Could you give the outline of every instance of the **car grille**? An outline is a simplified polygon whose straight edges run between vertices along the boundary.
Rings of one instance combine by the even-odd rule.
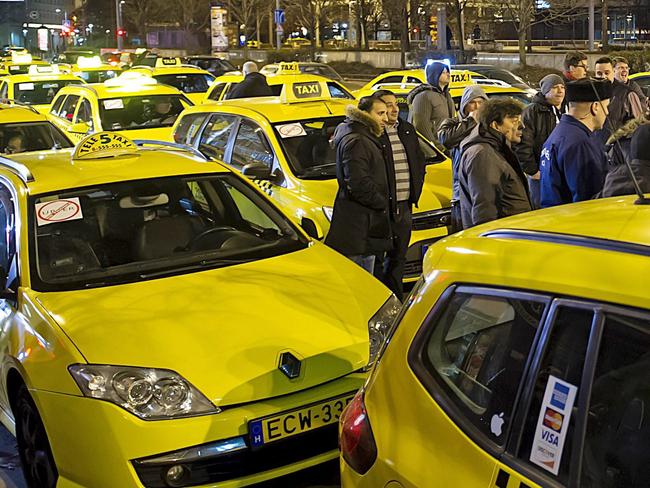
[[[438,210],[427,212],[413,214],[412,219],[412,230],[424,230],[443,227],[448,227],[451,223],[451,208],[444,208]]]
[[[251,449],[245,437],[247,448],[238,451],[220,454],[207,458],[185,463],[181,460],[150,464],[146,464],[140,460],[134,460],[133,464],[142,484],[148,488],[186,487],[232,480],[281,467],[319,455],[338,448],[338,425],[334,424],[269,444],[257,449]],[[173,466],[182,465],[188,474],[181,480],[172,484],[165,481],[167,471]]]

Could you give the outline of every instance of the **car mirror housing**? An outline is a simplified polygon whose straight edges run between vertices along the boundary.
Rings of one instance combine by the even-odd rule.
[[[253,179],[270,180],[272,175],[269,167],[262,163],[258,162],[251,162],[242,167],[242,173],[243,175]]]
[[[83,134],[87,134],[90,130],[90,127],[88,123],[84,122],[80,122],[78,123],[73,124],[68,128],[68,132],[73,133]]]

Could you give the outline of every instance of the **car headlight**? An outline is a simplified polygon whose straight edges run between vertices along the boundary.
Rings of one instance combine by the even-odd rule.
[[[370,349],[369,360],[367,368],[371,367],[377,359],[382,346],[390,331],[392,325],[395,319],[398,315],[402,305],[395,295],[391,296],[370,320],[368,324],[369,332],[369,339]]]
[[[104,400],[116,404],[142,419],[149,420],[167,419],[216,413],[220,412],[209,400],[177,373],[170,370],[120,366],[75,364],[68,368],[72,376],[86,397]]]
[[[332,220],[333,211],[333,207],[325,206],[323,206],[322,209],[323,212],[329,222],[333,221]]]

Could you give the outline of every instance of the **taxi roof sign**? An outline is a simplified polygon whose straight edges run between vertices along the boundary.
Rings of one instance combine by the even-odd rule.
[[[72,156],[72,160],[93,159],[116,156],[137,152],[137,146],[128,138],[118,133],[112,132],[98,132],[82,139],[76,146]]]
[[[182,65],[182,61],[177,57],[160,57],[156,59],[155,67],[157,68],[162,67],[169,67],[180,66]]]
[[[280,62],[276,74],[301,74],[298,62]]]
[[[62,74],[58,65],[30,65],[28,71],[28,75],[32,76],[35,75],[47,75]]]
[[[103,64],[101,58],[98,56],[79,56],[76,63],[78,68],[92,68],[99,67]]]
[[[450,70],[450,85],[467,85],[473,83],[472,74],[469,70]]]
[[[331,100],[331,97],[328,86],[326,81],[314,80],[312,81],[301,81],[284,84],[280,96],[280,102],[286,104],[313,101]]]
[[[11,51],[11,62],[14,64],[30,64],[33,60],[31,54],[25,51]]]
[[[107,87],[118,87],[141,86],[146,86],[157,85],[158,83],[156,79],[152,77],[144,75],[140,73],[131,71],[126,71],[116,77],[104,81],[104,85]]]

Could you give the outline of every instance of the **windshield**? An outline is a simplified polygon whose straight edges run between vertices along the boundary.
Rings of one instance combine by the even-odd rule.
[[[27,123],[18,123],[0,124],[0,154],[13,154],[30,151],[48,150],[57,147],[63,148],[74,147],[68,138],[64,136],[58,128],[52,124],[44,121],[45,122]]]
[[[195,74],[176,74],[158,75],[154,77],[159,83],[169,85],[185,93],[203,93],[207,91],[211,83],[215,78],[211,75],[199,73]]]
[[[78,76],[88,83],[102,83],[109,79],[115,78],[120,72],[120,70],[114,70],[109,69],[105,70],[98,70],[77,72],[73,73]]]
[[[231,173],[220,175],[180,176],[123,182],[30,197],[32,279],[33,287],[40,290],[65,290],[104,286],[193,272],[263,259],[305,248],[307,243],[289,222],[253,189]]]
[[[100,118],[104,130],[115,130],[166,127],[172,126],[178,116],[183,109],[192,104],[178,95],[149,95],[147,96],[138,96],[106,99],[100,100]]]
[[[336,177],[336,154],[333,142],[333,136],[336,128],[345,118],[341,116],[277,124],[273,126],[293,172],[297,177],[305,179],[331,179]]]
[[[14,99],[20,102],[30,104],[50,104],[55,96],[61,88],[68,85],[81,84],[76,80],[55,80],[53,81],[43,81],[37,82],[33,81],[15,84],[14,93]]]

